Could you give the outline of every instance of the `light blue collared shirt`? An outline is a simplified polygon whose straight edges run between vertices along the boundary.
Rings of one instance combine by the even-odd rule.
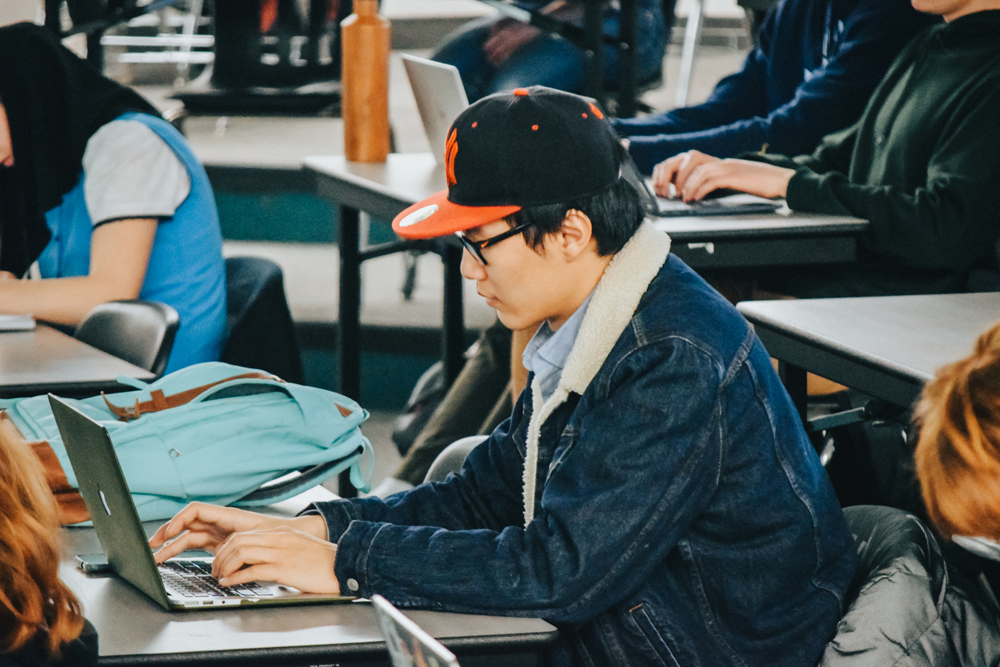
[[[579,331],[593,295],[593,290],[573,314],[557,331],[553,331],[547,321],[543,322],[527,345],[522,356],[523,365],[528,371],[533,372],[539,384],[543,401],[548,400],[558,385],[563,369],[577,338]]]

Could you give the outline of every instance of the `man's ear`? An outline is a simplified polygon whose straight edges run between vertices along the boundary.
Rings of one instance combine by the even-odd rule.
[[[558,234],[559,248],[563,253],[567,260],[573,260],[589,248],[593,239],[593,231],[592,222],[586,214],[576,209],[570,209],[566,214]]]

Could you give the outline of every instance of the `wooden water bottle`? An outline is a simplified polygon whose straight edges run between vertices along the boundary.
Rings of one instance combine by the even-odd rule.
[[[379,14],[378,0],[354,0],[352,14],[341,23],[342,65],[342,116],[344,124],[345,156],[349,161],[364,162],[384,162],[390,150],[390,131],[388,113],[388,82],[391,26],[389,21]]]

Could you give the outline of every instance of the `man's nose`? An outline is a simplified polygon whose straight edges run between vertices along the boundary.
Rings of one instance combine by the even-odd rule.
[[[460,266],[460,270],[463,277],[472,280],[481,280],[486,278],[486,269],[472,254],[468,249],[463,249],[462,260]]]

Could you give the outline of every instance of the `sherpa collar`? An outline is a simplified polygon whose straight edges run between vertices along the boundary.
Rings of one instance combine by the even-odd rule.
[[[670,248],[670,239],[665,233],[655,230],[649,222],[644,222],[632,237],[610,262],[596,288],[572,350],[568,358],[558,385],[548,400],[543,403],[542,394],[537,381],[533,381],[531,389],[533,402],[529,424],[523,483],[525,528],[533,521],[539,440],[541,427],[552,413],[567,400],[570,393],[583,394],[604,363],[614,345],[631,320],[640,301],[649,285],[667,259]]]

